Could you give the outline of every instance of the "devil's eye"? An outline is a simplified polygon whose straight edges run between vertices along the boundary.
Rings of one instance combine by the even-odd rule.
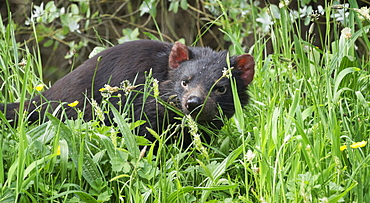
[[[188,81],[186,80],[182,80],[181,83],[182,86],[185,87],[188,85]]]
[[[227,89],[225,86],[220,86],[216,88],[216,92],[219,94],[223,94],[226,93]]]

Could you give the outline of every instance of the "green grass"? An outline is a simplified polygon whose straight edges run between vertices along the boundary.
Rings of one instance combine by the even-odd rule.
[[[355,43],[359,41],[369,48],[370,44],[366,38],[370,20],[361,21],[352,10],[344,26],[352,28],[352,36],[349,40],[339,36],[342,28],[335,24],[330,24],[327,28],[325,35],[321,36],[323,46],[317,47],[293,31],[301,28],[299,23],[287,27],[290,11],[284,7],[279,10],[280,18],[274,19],[269,38],[259,38],[257,28],[254,33],[258,40],[251,49],[256,61],[256,75],[249,90],[252,100],[245,109],[236,103],[236,115],[228,121],[223,129],[213,137],[210,145],[203,145],[208,154],[194,149],[180,150],[176,145],[160,145],[158,157],[153,155],[149,146],[147,156],[141,157],[137,145],[146,141],[134,135],[135,129],[140,123],[132,123],[116,109],[110,107],[118,127],[105,126],[99,120],[86,122],[80,119],[63,122],[51,114],[47,115],[49,121],[42,124],[29,125],[21,120],[16,128],[9,127],[1,112],[0,137],[0,202],[191,202],[370,202],[370,196],[370,149],[369,144],[355,149],[349,146],[356,142],[370,141],[370,72],[369,56],[357,54]],[[41,82],[41,63],[38,55],[33,55],[28,49],[20,48],[15,40],[13,24],[0,25],[0,58],[1,102],[23,101],[35,94],[34,87]],[[216,23],[220,24],[223,31],[233,43],[230,52],[241,54],[241,22],[229,20],[224,8],[223,13]],[[163,134],[157,135],[159,143],[163,143],[179,126],[171,126]],[[273,54],[266,54],[264,46],[268,39],[272,42]],[[326,16],[327,22],[331,22],[330,14],[335,11],[327,5]],[[254,9],[253,20],[262,11]],[[27,65],[19,65],[23,57]],[[339,150],[342,145],[348,146],[344,151]],[[123,137],[116,136],[118,132],[122,132]]]

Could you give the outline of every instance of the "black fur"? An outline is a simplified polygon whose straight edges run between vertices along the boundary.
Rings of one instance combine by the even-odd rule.
[[[89,102],[83,103],[87,99],[94,98],[99,104],[102,100],[100,89],[106,84],[119,87],[122,81],[127,80],[132,82],[136,79],[135,84],[145,84],[145,72],[152,70],[152,77],[159,81],[160,98],[164,101],[174,101],[173,95],[177,96],[178,101],[177,106],[183,113],[192,115],[201,124],[212,124],[217,128],[222,127],[222,123],[218,119],[218,104],[229,119],[234,113],[233,99],[229,79],[224,77],[211,89],[217,80],[222,77],[224,68],[227,68],[226,58],[227,51],[216,52],[208,48],[192,47],[187,47],[178,42],[174,44],[148,40],[140,40],[124,43],[103,51],[85,62],[75,70],[59,80],[49,89],[42,93],[43,97],[50,101],[50,105],[42,105],[41,110],[35,111],[36,106],[40,107],[44,100],[37,96],[25,104],[29,113],[28,121],[35,122],[47,111],[52,111],[62,102],[70,103],[76,100],[80,102],[75,108],[84,109],[84,120],[92,120],[93,110]],[[249,54],[238,56],[230,57],[230,64],[234,67],[233,76],[237,82],[239,98],[244,106],[249,99],[245,89],[253,78],[254,70],[254,60]],[[154,98],[148,98],[143,110],[150,122],[142,126],[139,133],[146,136],[149,140],[154,141],[153,137],[146,132],[145,127],[150,127],[158,131],[163,124],[161,119],[166,115],[169,123],[174,123],[176,114],[155,103]],[[6,118],[15,122],[17,117],[18,102],[10,104],[0,104],[0,109],[3,113],[6,106]],[[137,120],[142,113],[142,106],[143,96],[139,93],[133,102],[135,111],[134,116]],[[76,111],[72,108],[65,105],[66,113],[69,118],[76,118]],[[118,98],[111,97],[110,101],[117,106]],[[142,85],[134,90],[142,91]],[[123,104],[126,98],[122,95]],[[186,145],[191,141],[188,138]]]

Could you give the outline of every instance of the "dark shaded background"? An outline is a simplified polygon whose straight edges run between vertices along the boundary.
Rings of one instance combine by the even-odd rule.
[[[102,38],[114,44],[118,43],[117,39],[123,36],[122,29],[127,28],[133,29],[138,28],[140,33],[139,38],[149,38],[142,32],[147,32],[159,37],[154,21],[147,13],[140,17],[139,7],[143,1],[95,0],[91,0],[90,6],[92,13],[98,11],[101,16],[100,21],[90,22],[92,26],[87,30],[81,29],[82,33],[68,33],[65,38],[59,44],[56,50],[53,46],[45,47],[42,45],[53,35],[47,36],[39,42],[44,71],[45,82],[51,81],[55,81],[70,71],[72,67],[76,67],[88,58],[88,56],[94,47],[104,45],[110,46],[107,42],[98,40],[92,25]],[[217,50],[229,48],[230,42],[224,39],[224,34],[219,31],[218,25],[212,25],[210,29],[206,31],[205,28],[217,17],[212,15],[204,7],[204,1],[198,0],[188,0],[189,7],[186,11],[179,8],[178,13],[168,11],[170,1],[158,1],[156,20],[165,41],[173,42],[183,37],[188,44],[196,41],[197,37],[201,36],[196,43],[197,46],[207,46]],[[24,23],[31,13],[32,5],[40,5],[43,1],[45,5],[48,1],[34,0],[36,1],[24,0],[8,0],[9,6],[12,16],[13,21],[19,25],[16,30],[17,42],[26,43],[30,48],[37,43],[34,39],[31,27],[25,25]],[[88,41],[87,46],[82,47],[71,60],[63,58],[70,50],[67,43],[71,41],[78,41],[83,39]],[[5,0],[0,0],[0,11],[4,24],[8,24],[9,20],[7,5]],[[266,7],[269,3],[277,5],[281,0],[276,0],[262,1],[245,1],[252,2],[260,8]],[[247,36],[243,36],[243,44],[247,49],[254,44],[255,40],[253,34]],[[73,2],[62,0],[54,0],[57,7],[67,7]],[[315,9],[319,5],[325,5],[325,0],[317,0],[310,3]],[[292,1],[289,6],[291,9],[298,10],[298,1]],[[366,0],[357,1],[359,7],[370,5]],[[314,31],[325,30],[325,22],[317,23],[321,28]],[[318,36],[314,42],[317,46],[321,46]],[[308,28],[304,26],[299,32],[306,33]],[[267,47],[266,53],[273,53],[269,45]],[[53,26],[58,27],[59,25],[57,21]],[[244,22],[246,24],[254,24],[254,22]],[[316,37],[320,34],[316,32]],[[80,22],[83,24],[84,20]]]

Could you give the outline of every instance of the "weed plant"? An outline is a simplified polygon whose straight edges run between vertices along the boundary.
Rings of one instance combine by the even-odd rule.
[[[167,126],[162,134],[152,131],[159,145],[157,156],[153,152],[153,147],[143,138],[136,135],[135,131],[142,121],[132,123],[129,104],[122,104],[122,109],[115,109],[109,101],[109,97],[95,107],[96,119],[85,123],[81,118],[73,120],[64,120],[52,113],[47,114],[47,121],[29,125],[25,120],[27,116],[21,104],[18,126],[12,127],[0,111],[0,202],[370,202],[370,148],[368,144],[370,132],[370,70],[369,55],[359,55],[358,42],[368,53],[370,45],[368,35],[370,20],[358,14],[355,1],[350,1],[352,8],[346,10],[350,15],[341,23],[333,22],[332,16],[344,5],[323,4],[327,28],[322,36],[314,36],[311,31],[318,28],[315,21],[310,22],[310,29],[305,33],[295,32],[303,29],[299,19],[292,18],[292,12],[285,6],[269,7],[272,23],[267,26],[271,33],[269,37],[259,36],[258,27],[254,30],[256,41],[250,52],[255,56],[256,72],[253,83],[249,86],[250,102],[244,109],[239,102],[235,103],[236,115],[225,123],[225,127],[218,132],[214,131],[210,145],[199,143],[197,126],[188,117],[179,115],[184,124]],[[40,93],[33,88],[42,83],[42,72],[38,48],[21,48],[14,35],[14,24],[0,25],[0,102],[22,102]],[[241,23],[236,20],[237,16],[227,16],[227,9],[219,2],[222,13],[215,23],[221,25],[223,32],[233,44],[230,48],[231,54],[241,54],[243,49],[240,33]],[[181,141],[168,145],[163,144],[185,126],[191,126],[195,144],[187,149],[180,149]],[[148,99],[155,95],[152,78],[148,77],[145,90]],[[102,118],[108,111],[114,115],[114,126],[105,125]],[[261,22],[260,16],[264,10],[252,9],[252,20]],[[272,55],[265,52],[267,41],[272,43]],[[312,39],[320,37],[321,46],[314,46]],[[82,118],[83,109],[76,109]],[[131,92],[126,97],[134,97],[135,93]],[[140,152],[143,147],[147,153]]]

